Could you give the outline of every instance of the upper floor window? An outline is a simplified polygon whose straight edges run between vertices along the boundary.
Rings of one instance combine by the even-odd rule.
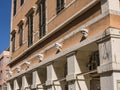
[[[31,13],[30,15],[29,13],[28,20],[28,47],[32,45],[33,43],[33,13]]]
[[[0,79],[2,79],[2,71],[0,71]]]
[[[24,2],[24,0],[21,0],[20,5],[22,6]]]
[[[57,12],[57,14],[64,9],[64,4],[65,0],[57,0],[56,3],[57,1],[56,5],[58,6],[56,6]]]
[[[9,64],[10,62],[10,58],[8,56],[6,59],[6,64]]]
[[[46,12],[45,1],[47,0],[44,0],[40,3],[39,8],[39,37],[42,38],[46,33]]]
[[[13,15],[16,15],[17,5],[17,0],[14,0],[13,5]]]
[[[12,52],[16,51],[15,50],[15,33],[12,39]]]
[[[0,68],[2,65],[2,57],[0,60]]]
[[[19,46],[22,46],[23,42],[23,24],[22,22],[19,26]]]
[[[12,36],[11,40],[12,42],[12,52],[16,51],[15,50],[15,41],[16,31],[14,30],[11,32]]]

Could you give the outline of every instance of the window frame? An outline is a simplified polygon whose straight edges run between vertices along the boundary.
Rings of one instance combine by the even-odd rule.
[[[24,4],[24,0],[21,0],[20,2],[20,6],[22,6]]]
[[[29,14],[27,18],[28,22],[28,47],[32,46],[33,44],[33,30],[34,32],[33,26],[34,22],[32,21],[34,20],[33,17],[33,12]]]
[[[18,26],[19,28],[19,46],[22,46],[23,44],[23,27],[24,25],[22,21]]]
[[[17,0],[14,0],[13,3],[13,16],[15,16],[17,11]]]
[[[99,52],[97,51],[93,51],[95,52],[92,52],[89,58],[89,62],[88,62],[87,66],[89,70],[89,71],[96,70],[98,68],[96,67],[100,65]]]
[[[3,73],[1,69],[0,74],[0,80],[2,80],[2,75]]]
[[[14,30],[11,32],[12,36],[11,40],[12,44],[12,52],[15,52],[15,46],[16,34],[16,30]]]
[[[2,64],[3,60],[2,62],[3,57],[1,58],[0,59],[0,67],[2,67]]]
[[[65,0],[56,0],[56,13],[59,14],[65,7]]]
[[[39,8],[39,38],[41,38],[46,35],[46,0],[42,1],[41,1],[38,6]]]

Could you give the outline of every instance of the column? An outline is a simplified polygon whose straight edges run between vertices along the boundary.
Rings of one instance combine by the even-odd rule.
[[[81,73],[80,66],[79,68],[79,63],[78,62],[75,54],[77,53],[73,52],[72,52],[68,54],[67,57],[68,72],[68,76],[67,74],[66,79],[68,83],[68,90],[88,90],[87,86],[86,85],[85,81],[77,81],[77,78],[80,79],[86,80],[85,79],[82,75],[78,77],[77,76],[78,73]]]
[[[23,76],[22,79],[22,86],[21,90],[24,90],[27,86],[28,88],[28,84],[26,76]]]
[[[12,90],[10,83],[11,82],[7,82],[7,90]]]
[[[19,88],[19,86],[17,80],[15,78],[14,83],[14,90],[18,90]]]
[[[47,90],[62,90],[61,86],[56,86],[58,87],[54,86],[54,83],[53,81],[57,79],[57,77],[53,64],[52,63],[48,65],[47,68],[47,81],[46,82]],[[59,81],[58,83],[57,81],[55,84],[60,85]]]
[[[120,4],[119,6],[119,0],[101,0],[101,3],[102,13],[106,12],[115,11],[120,11],[120,6],[119,8]]]
[[[37,70],[33,72],[32,75],[32,80],[33,78],[32,83],[32,84],[31,88],[34,89],[36,89],[38,84],[40,84],[40,77],[39,79],[38,71]]]
[[[101,90],[120,90],[120,34],[119,30],[111,28],[110,27],[107,31],[107,36],[106,36],[102,39],[103,40],[99,42],[99,46],[100,62],[100,66],[98,68],[98,73],[100,73],[100,80],[101,86]]]

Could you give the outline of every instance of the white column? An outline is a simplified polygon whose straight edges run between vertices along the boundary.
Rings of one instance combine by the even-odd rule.
[[[19,86],[17,80],[15,78],[14,83],[14,90],[20,89],[19,88]]]
[[[28,84],[26,76],[23,76],[22,79],[22,86],[21,90],[24,90],[26,86],[27,88],[28,86]]]
[[[100,62],[100,66],[98,68],[98,73],[100,73],[101,77],[100,76],[101,90],[120,90],[119,86],[120,88],[120,35],[119,30],[115,29],[108,29],[107,32],[107,34],[111,34],[108,36],[110,36],[108,40],[108,37],[99,42],[99,46]]]
[[[47,66],[47,81],[46,82],[47,90],[54,90],[55,87],[55,90],[62,90],[61,86],[54,86],[53,81],[57,79],[57,76],[53,65],[51,64]],[[54,84],[61,85],[59,84],[61,83],[57,82]]]
[[[39,74],[38,76],[38,71],[37,70],[33,72],[32,75],[32,80],[33,78],[32,83],[31,89],[32,88],[33,89],[37,88],[37,85],[40,84],[41,84],[40,81]]]
[[[66,78],[67,82],[68,82],[68,86],[69,90],[88,90],[86,85],[85,81],[78,81],[76,80],[77,78],[85,80],[83,79],[85,79],[82,75],[78,77],[77,76],[78,73],[81,73],[80,66],[79,68],[79,63],[78,62],[75,54],[77,54],[75,52],[71,52],[71,53],[67,55],[67,60],[68,70],[68,74]]]
[[[7,90],[12,90],[10,83],[11,82],[7,82]]]
[[[102,9],[102,13],[106,12],[110,12],[111,10],[114,11],[120,11],[120,7],[119,0],[101,0],[101,5],[102,3],[101,7]]]

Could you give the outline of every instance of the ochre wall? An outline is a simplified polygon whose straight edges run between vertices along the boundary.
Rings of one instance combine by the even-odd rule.
[[[19,65],[20,65],[23,71],[26,70],[26,65],[24,64],[22,64],[24,60],[28,60],[31,62],[30,67],[31,67],[39,63],[39,60],[37,56],[36,57],[35,55],[44,50],[45,50],[45,51],[43,52],[44,56],[43,60],[46,60],[51,57],[57,54],[57,51],[54,46],[46,50],[46,48],[53,44],[59,40],[64,38],[65,36],[69,34],[73,31],[77,29],[89,21],[102,14],[101,11],[101,3],[99,2],[91,8],[89,8],[86,12],[81,15],[77,17],[73,20],[60,29],[55,33],[48,38],[47,38],[39,44],[34,48],[31,49],[22,56],[20,56],[22,57],[15,60],[18,60],[14,63],[12,65],[13,68]],[[18,56],[24,53],[28,48],[27,44],[28,32],[27,21],[27,17],[25,16],[32,7],[33,6],[35,6],[36,7],[34,11],[34,44],[40,40],[39,37],[39,16],[37,10],[37,6],[36,1],[38,0],[26,0],[24,4],[20,7],[18,6],[17,14],[14,16],[13,15],[12,28],[13,31],[16,27],[18,30],[18,23],[23,19],[25,19],[24,24],[24,34],[23,38],[24,42],[22,46],[20,48],[19,45],[19,34],[17,29],[16,38],[16,50],[13,54],[12,52],[12,62]],[[46,0],[46,12],[47,18],[46,16],[47,22],[47,26],[46,24],[47,29],[47,33],[46,36],[50,33],[57,27],[65,21],[74,15],[92,1],[90,0],[66,0],[66,6],[64,10],[62,11],[57,15],[56,14],[56,0]],[[107,16],[93,24],[87,27],[88,31],[89,29],[89,34],[87,38],[90,38],[99,33],[102,32],[109,27],[113,27],[120,28],[120,26],[118,20],[120,17],[116,15],[116,16],[111,14]],[[61,42],[62,46],[62,51],[63,51],[75,46],[76,44],[80,43],[82,38],[82,35],[79,31],[78,33],[74,35],[69,38],[64,40]],[[14,74],[17,74],[16,69],[14,69]],[[35,57],[33,57],[34,55]]]

